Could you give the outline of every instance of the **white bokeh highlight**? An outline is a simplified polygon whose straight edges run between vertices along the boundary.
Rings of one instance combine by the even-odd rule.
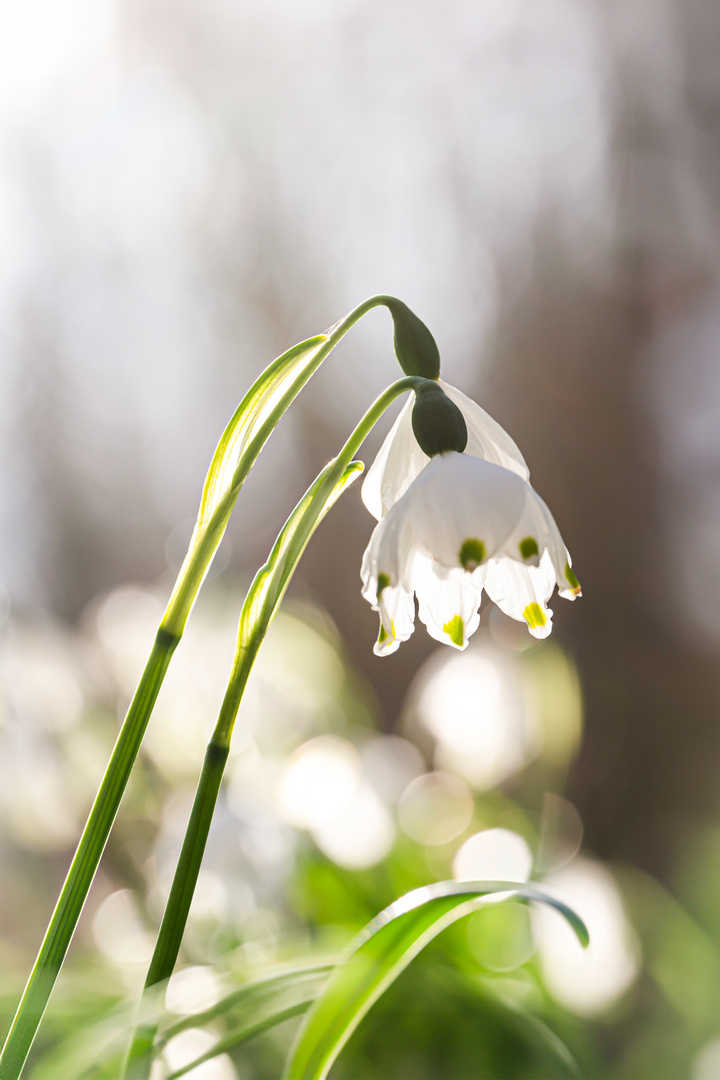
[[[527,843],[519,834],[504,828],[494,828],[481,831],[468,838],[459,849],[453,861],[453,876],[460,881],[484,880],[492,881],[525,882],[529,880],[533,863],[533,855]]]
[[[419,777],[411,783],[401,797],[398,809],[400,822],[405,832],[413,839],[420,843],[432,846],[445,844],[461,834],[470,822],[475,808],[471,792],[461,778],[444,772],[432,772]]]
[[[212,1007],[219,1001],[221,994],[220,979],[210,966],[194,965],[175,972],[168,981],[165,996],[165,1005],[167,1010],[178,1015],[190,1015]]]
[[[352,798],[338,814],[313,831],[312,835],[320,850],[338,865],[348,869],[365,869],[381,861],[390,853],[395,837],[395,827],[392,817],[369,783],[363,783],[356,789]]]
[[[539,905],[533,909],[540,963],[544,979],[553,997],[570,1011],[585,1017],[599,1015],[610,1009],[630,988],[637,978],[640,968],[639,946],[626,914],[618,887],[610,871],[600,863],[579,859],[545,879],[542,887],[563,901],[584,920],[589,932],[591,944],[584,950],[571,929],[560,915]]]
[[[359,754],[350,743],[335,736],[316,737],[306,743],[292,755],[280,783],[278,791],[278,809],[287,822],[299,828],[316,829],[331,821],[349,805],[360,783],[361,769]]]
[[[478,790],[490,790],[522,768],[538,754],[542,744],[542,731],[531,700],[523,691],[518,671],[499,648],[481,643],[472,643],[463,656],[444,650],[434,655],[421,670],[413,688],[415,722],[435,740],[434,762],[438,769],[456,773]]]

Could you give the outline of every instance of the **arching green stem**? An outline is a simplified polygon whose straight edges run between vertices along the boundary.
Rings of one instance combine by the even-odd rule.
[[[282,529],[266,563],[256,574],[242,608],[232,671],[214,732],[207,748],[190,818],[146,982],[146,991],[169,978],[176,962],[196,884],[229,750],[231,738],[240,703],[257,653],[308,541],[327,511],[362,467],[352,459],[369,432],[390,404],[402,393],[415,389],[425,381],[416,377],[408,377],[393,384],[376,400],[357,426],[336,458],[325,467],[299,502]],[[144,1080],[149,1076],[152,1059],[152,1048],[157,1027],[153,1014],[136,1029],[126,1067],[126,1080]]]
[[[363,302],[327,332],[291,348],[265,370],[240,404],[221,439],[208,472],[195,531],[145,669],[126,716],[109,763],[0,1056],[0,1080],[18,1080],[71,941],[141,745],[159,690],[200,588],[224,532],[241,487],[270,433],[306,382],[352,326],[372,308],[383,305],[398,310],[399,300],[379,294]]]

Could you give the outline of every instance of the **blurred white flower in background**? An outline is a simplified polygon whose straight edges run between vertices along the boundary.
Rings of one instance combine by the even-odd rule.
[[[152,955],[154,943],[154,936],[150,929],[145,927],[139,913],[137,899],[129,889],[120,889],[110,894],[101,904],[95,913],[92,924],[92,932],[95,943],[102,954],[117,965],[137,965],[146,964]]]
[[[395,840],[395,824],[390,814],[369,783],[362,783],[340,813],[314,831],[313,836],[320,850],[338,865],[348,869],[362,869],[378,864],[389,854]]]
[[[219,977],[212,967],[205,965],[192,965],[174,972],[168,981],[165,996],[165,1005],[168,1010],[178,1015],[190,1015],[213,1007],[220,999],[222,990]]]
[[[530,958],[536,949],[529,908],[524,904],[505,900],[507,892],[487,896],[482,907],[470,916],[465,925],[468,948],[484,968],[501,972],[513,970]],[[500,827],[483,830],[469,837],[456,852],[453,862],[453,877],[460,881],[503,881],[523,883],[529,880],[533,864],[533,855],[526,840],[514,831]]]
[[[714,1038],[705,1044],[696,1055],[692,1063],[691,1080],[720,1080],[720,1038]]]
[[[360,783],[361,770],[359,757],[354,747],[344,739],[329,735],[312,739],[297,750],[289,762],[278,791],[278,801],[281,814],[290,823],[300,828],[312,829],[324,825],[344,810],[352,799]]]

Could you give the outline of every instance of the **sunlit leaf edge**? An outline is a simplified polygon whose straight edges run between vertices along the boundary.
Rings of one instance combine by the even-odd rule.
[[[328,341],[327,335],[316,335],[292,347],[270,364],[262,373],[245,395],[226,427],[215,450],[205,481],[198,516],[198,526],[202,527],[211,517],[232,481],[240,457],[262,412],[274,394],[283,387],[283,381],[292,375],[296,381],[300,379],[319,348]],[[288,387],[294,380],[288,379]]]
[[[562,902],[532,886],[509,882],[447,882],[435,883],[416,889],[400,898],[377,915],[353,942],[349,958],[333,972],[325,988],[306,1017],[287,1062],[283,1080],[324,1080],[340,1051],[367,1012],[423,948],[448,926],[489,902],[499,902],[500,898],[542,903],[554,908],[568,921],[583,946],[588,945],[589,935],[583,921]]]

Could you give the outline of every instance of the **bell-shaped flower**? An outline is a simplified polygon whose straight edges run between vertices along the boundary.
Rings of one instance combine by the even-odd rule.
[[[362,498],[369,512],[378,520],[396,503],[431,460],[420,447],[413,432],[412,417],[414,399],[410,397],[385,440],[365,478],[362,489]],[[513,440],[501,426],[475,402],[456,388],[438,378],[437,383],[462,412],[467,428],[467,442],[465,453],[504,467],[526,480],[529,476],[529,470],[520,451]]]
[[[380,614],[381,626],[375,653],[390,654],[413,633],[416,595],[421,619],[433,637],[463,650],[478,624],[482,589],[511,618],[526,622],[532,635],[541,639],[550,633],[552,613],[546,605],[557,583],[560,595],[572,599],[581,591],[572,569],[570,557],[549,509],[520,472],[528,473],[516,447],[512,469],[468,453],[446,452],[431,458],[386,510],[374,530],[362,562],[363,595]],[[506,443],[493,452],[509,454],[514,445],[505,435]]]

